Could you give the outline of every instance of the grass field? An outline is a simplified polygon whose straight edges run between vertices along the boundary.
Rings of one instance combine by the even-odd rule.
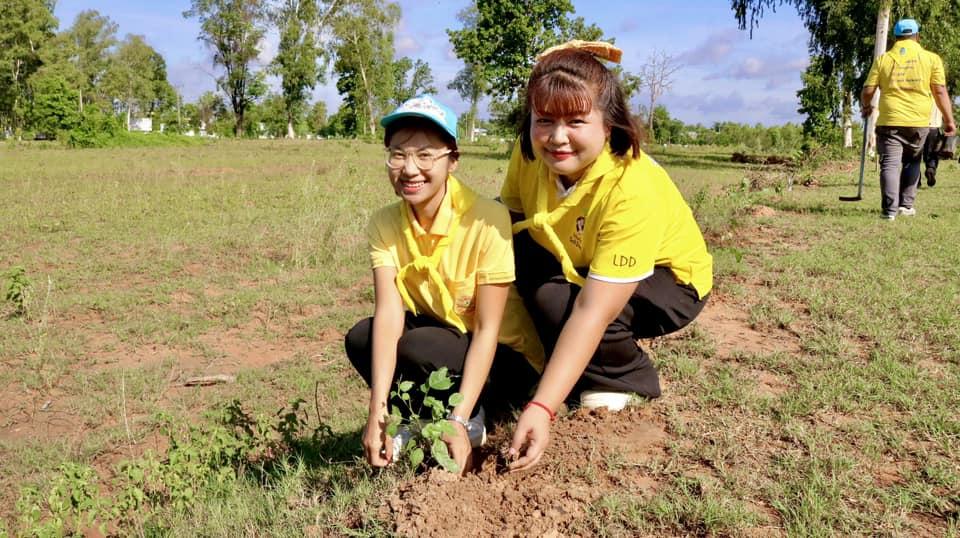
[[[98,150],[0,148],[0,284],[7,297],[0,310],[0,536],[81,532],[98,527],[111,534],[234,536],[240,535],[389,536],[398,528],[381,506],[386,493],[416,478],[400,470],[373,472],[362,461],[358,434],[365,420],[366,389],[344,359],[341,337],[354,322],[372,312],[372,288],[363,231],[371,213],[390,201],[379,145],[350,141],[236,141],[201,146]],[[767,169],[729,163],[730,149],[651,148],[695,210],[716,261],[716,289],[701,320],[680,335],[650,343],[665,385],[664,398],[641,405],[663,425],[664,443],[635,466],[655,485],[645,491],[625,485],[584,503],[581,515],[559,535],[960,536],[960,241],[960,175],[956,161],[943,164],[936,188],[920,190],[916,217],[881,222],[875,172],[869,167],[865,201],[843,205],[836,197],[855,193],[855,162],[831,162],[810,170]],[[507,147],[466,147],[458,176],[486,195],[496,195],[506,167]],[[234,383],[186,387],[191,377],[232,374]],[[611,476],[632,464],[607,459],[597,472]]]

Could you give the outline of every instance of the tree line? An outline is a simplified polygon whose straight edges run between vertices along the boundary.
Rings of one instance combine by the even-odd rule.
[[[809,33],[808,49],[811,55],[810,64],[802,75],[803,87],[798,93],[801,113],[806,116],[803,126],[806,135],[825,143],[837,143],[841,137],[841,127],[850,132],[859,94],[874,59],[878,14],[884,13],[888,23],[903,18],[914,18],[921,24],[920,41],[925,48],[940,55],[945,65],[948,91],[955,97],[960,86],[960,34],[956,30],[960,25],[960,1],[951,0],[732,0],[732,9],[741,28],[752,32],[760,26],[764,14],[779,7],[795,8]],[[892,43],[888,41],[880,44],[880,50],[887,50]]]
[[[200,23],[199,40],[212,52],[217,91],[205,93],[187,104],[168,80],[165,59],[140,35],[119,36],[118,24],[94,10],[80,12],[69,27],[61,30],[53,14],[54,0],[3,0],[0,13],[0,135],[49,134],[80,130],[92,135],[104,129],[130,129],[135,118],[148,117],[171,132],[203,129],[224,136],[295,136],[307,133],[341,136],[375,136],[377,129],[376,119],[406,99],[422,93],[438,91],[430,65],[419,59],[395,57],[394,30],[402,15],[399,4],[385,0],[193,0],[183,15]],[[513,127],[519,118],[522,90],[538,51],[571,39],[615,41],[575,14],[571,0],[476,0],[458,14],[461,28],[446,30],[455,53],[466,65],[447,86],[471,105],[460,124],[471,139],[479,124],[481,98],[490,97],[494,126]],[[640,74],[621,72],[628,94],[650,87],[650,111],[663,91],[669,88],[678,66],[668,54],[655,51]],[[332,75],[343,104],[329,115],[323,102],[310,103],[313,89]],[[271,31],[279,37],[278,52],[268,66],[258,62],[265,36]],[[272,76],[279,82],[273,92],[267,80]],[[647,115],[648,128],[652,130],[652,115]]]

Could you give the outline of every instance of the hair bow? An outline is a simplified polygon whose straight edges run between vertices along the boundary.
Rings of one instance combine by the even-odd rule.
[[[591,54],[598,58],[615,63],[620,63],[622,56],[622,50],[610,43],[601,41],[594,41],[572,40],[565,43],[548,48],[539,54],[536,58],[538,62],[551,53],[559,50],[572,49],[582,50]]]

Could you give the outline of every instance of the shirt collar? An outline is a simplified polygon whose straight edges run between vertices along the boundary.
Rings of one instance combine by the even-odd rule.
[[[417,220],[410,204],[404,203],[406,209],[405,213],[416,238],[428,234],[435,236],[445,236],[449,234],[455,210],[462,215],[470,207],[475,199],[476,194],[458,180],[452,174],[447,177],[445,194],[440,206],[429,231],[425,230]]]
[[[602,152],[579,180],[569,188],[565,187],[557,174],[553,172],[541,161],[541,170],[546,172],[546,176],[545,180],[552,181],[555,185],[557,190],[558,198],[563,199],[570,195],[581,185],[585,185],[596,181],[623,164],[623,160],[612,153],[610,146],[607,144]]]

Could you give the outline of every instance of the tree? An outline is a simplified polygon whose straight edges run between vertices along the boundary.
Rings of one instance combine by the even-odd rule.
[[[0,4],[0,132],[9,130],[17,131],[23,127],[25,104],[28,92],[27,79],[42,66],[41,49],[45,41],[53,37],[57,22],[53,15],[53,0],[3,0]]]
[[[649,95],[648,131],[654,133],[654,112],[656,108],[656,103],[661,96],[672,87],[675,75],[683,66],[677,62],[675,57],[665,52],[654,49],[641,69],[641,77],[643,84],[647,88]]]
[[[322,101],[317,101],[310,110],[307,119],[308,128],[313,135],[318,135],[323,132],[327,125],[327,111],[326,104]]]
[[[235,117],[234,134],[241,137],[244,132],[244,114],[248,106],[265,93],[264,75],[253,70],[252,64],[259,52],[258,46],[265,32],[266,13],[263,0],[191,0],[191,9],[182,13],[185,18],[197,17],[201,27],[199,39],[214,51],[214,64],[224,69],[223,75],[217,78],[218,86],[228,98]]]
[[[859,2],[848,0],[732,0],[732,7],[741,29],[748,29],[753,32],[766,10],[772,10],[785,5],[795,7],[810,35],[808,47],[813,58],[830,58],[817,63],[825,70],[817,74],[821,80],[813,80],[814,73],[808,69],[809,76],[804,80],[821,85],[833,80],[839,91],[822,92],[818,90],[810,92],[836,101],[816,105],[810,110],[840,109],[843,115],[838,118],[847,123],[853,107],[843,105],[842,101],[848,99],[850,92],[858,96],[874,58],[888,48],[887,31],[890,21],[908,16],[921,22],[921,41],[926,48],[942,56],[947,67],[947,85],[954,93],[960,80],[960,36],[954,29],[960,24],[960,13],[954,0],[867,0]],[[807,95],[807,108],[811,95]]]
[[[571,39],[596,40],[602,38],[602,31],[594,25],[586,25],[582,17],[570,18],[574,10],[571,0],[486,0],[474,2],[476,12],[475,20],[470,12],[460,20],[464,23],[463,29],[447,31],[457,57],[474,70],[478,80],[489,84],[489,89],[503,122],[515,122],[519,117],[522,93],[538,53],[549,47]]]
[[[79,92],[71,88],[69,83],[60,73],[41,69],[29,81],[32,98],[28,110],[26,118],[29,127],[39,133],[54,135],[59,131],[72,129],[79,123],[81,115],[77,108],[76,104],[79,98]]]
[[[428,64],[419,59],[414,62],[407,57],[403,57],[392,64],[395,78],[394,92],[392,101],[394,105],[398,106],[402,103],[412,98],[425,93],[435,94],[437,90],[435,86],[432,72]]]
[[[212,126],[216,120],[223,117],[226,111],[226,106],[221,96],[209,91],[207,91],[199,97],[196,105],[197,109],[198,129],[202,129],[208,132],[213,132]]]
[[[131,129],[131,116],[135,110],[141,113],[148,113],[156,97],[157,77],[161,76],[166,83],[165,67],[158,71],[157,61],[163,62],[162,56],[146,43],[144,37],[139,35],[127,35],[111,59],[103,81],[104,92],[121,104],[125,113],[127,130]]]
[[[63,46],[69,51],[70,62],[74,65],[81,79],[78,86],[80,111],[83,112],[83,104],[93,102],[100,83],[105,75],[109,62],[109,50],[117,44],[116,36],[118,25],[95,10],[86,10],[77,14],[71,27],[61,34],[65,42]]]
[[[318,1],[314,0],[283,0],[274,11],[272,17],[279,31],[280,41],[277,55],[272,63],[272,71],[281,77],[282,96],[287,118],[287,138],[294,138],[294,118],[304,114],[309,91],[322,81],[326,69],[325,60],[321,66],[317,60],[323,60],[327,57],[320,43],[321,34],[340,4],[339,0]]]
[[[482,64],[467,63],[464,68],[459,71],[453,80],[448,85],[448,89],[456,90],[462,99],[470,102],[470,108],[460,125],[465,125],[469,133],[469,141],[475,143],[480,99],[485,93],[490,85]],[[461,32],[475,32],[478,13],[474,3],[459,12],[457,16],[464,28]]]
[[[341,109],[343,113],[341,125],[353,134],[373,135],[376,131],[376,119],[389,104],[395,81],[394,77],[385,75],[393,72],[393,29],[400,17],[400,9],[397,4],[383,0],[356,0],[338,11],[333,20],[333,45],[337,58],[333,68],[337,76],[337,88],[344,101]]]

